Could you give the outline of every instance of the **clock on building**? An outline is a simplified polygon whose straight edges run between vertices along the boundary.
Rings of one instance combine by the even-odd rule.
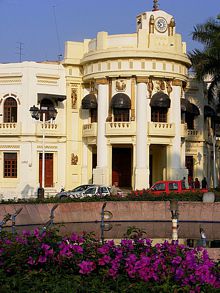
[[[162,17],[158,17],[155,21],[155,27],[157,31],[162,33],[166,31],[168,26],[167,23],[166,19]]]

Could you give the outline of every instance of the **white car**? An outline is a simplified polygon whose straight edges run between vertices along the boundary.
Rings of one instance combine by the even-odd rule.
[[[80,194],[79,198],[89,197],[98,196],[103,197],[110,196],[110,189],[112,189],[108,186],[96,185],[88,188]]]
[[[83,184],[85,185],[81,185],[71,190],[67,191],[63,191],[59,192],[56,196],[61,199],[68,198],[68,197],[73,198],[80,198],[81,194],[90,187],[95,186],[97,185],[91,184]]]

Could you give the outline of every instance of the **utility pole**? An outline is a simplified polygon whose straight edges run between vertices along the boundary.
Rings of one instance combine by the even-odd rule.
[[[17,48],[19,51],[20,52],[16,54],[19,54],[19,62],[22,62],[22,56],[25,54],[22,53],[23,49],[23,47],[24,43],[20,42],[17,42],[18,46],[19,45]]]

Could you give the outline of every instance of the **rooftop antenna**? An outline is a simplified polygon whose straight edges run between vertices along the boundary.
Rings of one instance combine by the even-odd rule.
[[[17,42],[18,46],[19,45],[17,48],[19,51],[20,52],[16,54],[19,54],[19,62],[22,62],[22,56],[25,54],[22,53],[23,49],[23,47],[24,43],[20,42]]]
[[[61,52],[61,48],[59,35],[57,23],[55,6],[53,6],[54,21],[55,23],[56,35],[58,44],[58,48],[59,52],[57,56],[58,56],[58,61],[60,61],[62,56]]]
[[[159,7],[158,0],[153,0],[153,4],[154,2],[153,6],[153,10],[151,11],[155,11],[159,10]]]

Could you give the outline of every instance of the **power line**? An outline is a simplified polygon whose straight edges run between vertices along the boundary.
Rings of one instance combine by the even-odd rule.
[[[59,61],[60,61],[61,56],[62,58],[61,48],[59,35],[57,22],[56,13],[56,6],[53,6],[53,11],[55,26],[57,41],[58,45],[58,49],[59,51],[57,56]]]

